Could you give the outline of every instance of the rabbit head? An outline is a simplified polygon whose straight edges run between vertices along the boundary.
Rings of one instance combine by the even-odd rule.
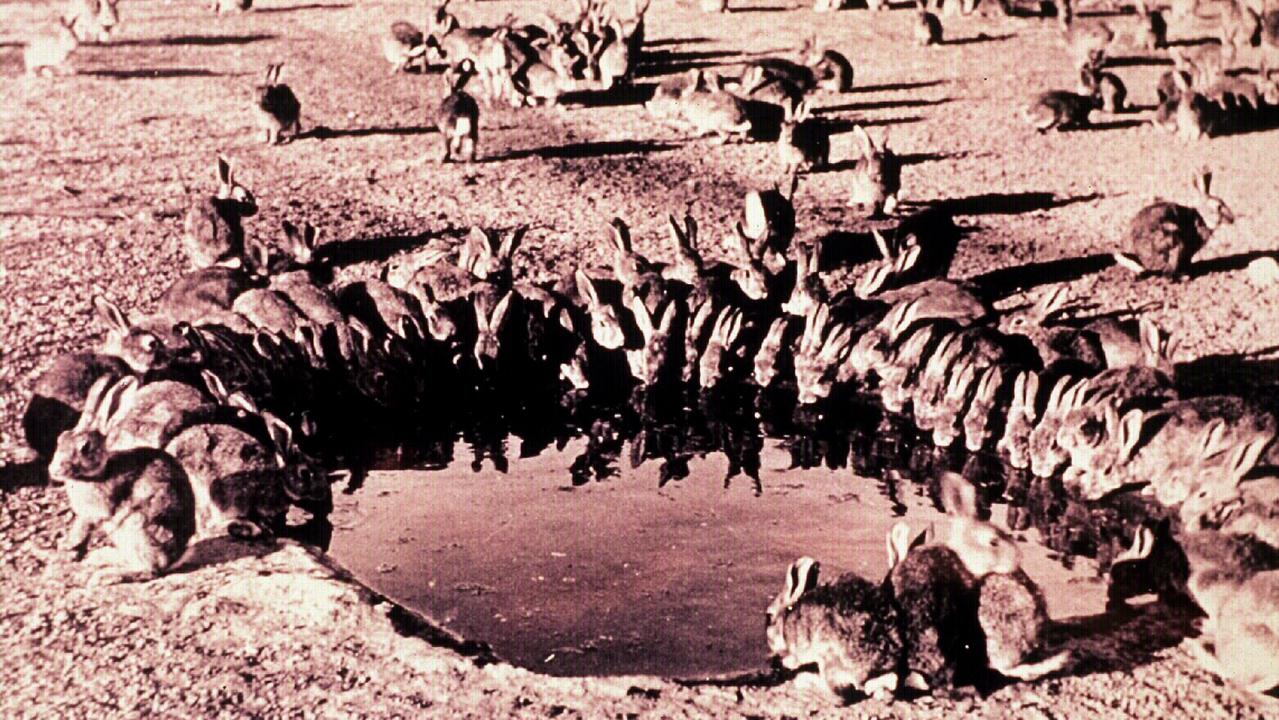
[[[508,291],[490,308],[485,294],[476,294],[472,300],[476,318],[477,335],[473,351],[474,356],[480,367],[486,369],[496,362],[500,348],[500,334],[504,321],[509,310],[513,293]]]
[[[1005,382],[1006,376],[1005,371],[996,365],[982,370],[978,378],[976,388],[963,418],[963,431],[966,449],[970,452],[980,452],[988,445],[1003,414],[1001,406],[1010,401],[1003,389],[1012,385]]]
[[[615,309],[601,300],[592,280],[579,268],[574,275],[578,292],[585,305],[591,320],[592,338],[604,349],[614,350],[622,348],[625,342],[624,332]]]
[[[656,384],[661,377],[669,354],[671,332],[678,307],[676,302],[668,302],[658,321],[649,311],[642,298],[632,296],[631,311],[644,342],[643,347],[638,349],[626,349],[626,356],[633,377],[643,385],[648,386]]]
[[[697,286],[704,271],[704,263],[697,247],[697,222],[691,215],[686,215],[682,226],[671,213],[668,217],[671,239],[674,249],[674,262],[666,273],[666,278]]]
[[[698,366],[699,372],[699,386],[704,390],[708,390],[716,386],[724,377],[728,371],[728,356],[742,329],[743,317],[741,310],[724,307],[716,318],[706,347],[702,353]]]
[[[736,283],[746,297],[752,300],[765,300],[769,294],[771,276],[764,265],[753,252],[750,239],[746,234],[741,223],[735,225],[735,235],[728,239],[729,245],[737,247],[739,258],[745,263],[734,268],[730,274],[731,279]]]
[[[795,260],[796,280],[790,297],[782,306],[783,312],[799,317],[806,317],[816,305],[822,302],[825,292],[817,267],[817,249],[802,245],[795,247]]]
[[[975,487],[961,476],[948,471],[941,476],[941,498],[943,507],[951,519],[949,531],[945,544],[953,550],[973,577],[979,579],[991,574],[1011,574],[1020,568],[1020,551],[1013,539],[1007,533],[988,522],[978,519],[978,507]]]
[[[84,408],[76,425],[60,435],[48,471],[49,478],[56,482],[106,480],[107,469],[112,454],[108,447],[106,437],[111,426],[111,419],[124,407],[123,398],[139,385],[137,377],[129,376],[122,378],[103,376],[92,385],[87,396]]]
[[[754,359],[753,377],[757,385],[762,388],[768,388],[778,376],[785,335],[789,325],[788,317],[783,316],[774,319],[769,328]]]
[[[784,667],[792,669],[799,667],[802,662],[790,652],[790,645],[787,640],[783,620],[789,610],[797,605],[805,593],[818,587],[819,562],[809,557],[802,557],[794,562],[788,569],[784,588],[771,602],[767,609],[767,627],[766,638],[770,652],[780,660]]]
[[[1039,418],[1038,401],[1040,382],[1038,374],[1032,371],[1024,370],[1017,373],[1014,383],[1012,400],[1006,414],[1004,432],[997,444],[997,449],[1006,456],[1007,461],[1013,468],[1026,469],[1030,463],[1029,440]]]
[[[1199,196],[1201,211],[1208,230],[1214,230],[1222,225],[1233,224],[1235,220],[1233,212],[1223,200],[1211,192],[1213,173],[1209,168],[1204,167],[1193,176],[1192,183]]]
[[[101,347],[102,353],[120,358],[135,372],[141,374],[166,368],[178,359],[198,360],[197,354],[193,352],[188,341],[175,331],[166,321],[159,319],[135,325],[119,307],[100,296],[95,296],[91,302],[100,319],[107,328],[107,334]]]
[[[785,255],[795,234],[796,225],[793,201],[798,182],[798,174],[791,172],[785,190],[778,186],[763,191],[753,190],[745,195],[742,221],[739,232],[749,240],[749,255],[760,260],[772,275],[780,273],[785,265]]]
[[[936,418],[933,424],[932,433],[933,443],[939,447],[949,447],[961,434],[965,417],[965,409],[969,404],[969,398],[975,394],[978,384],[978,369],[972,361],[962,360],[952,367],[946,383],[944,393],[936,410]]]
[[[1039,477],[1049,477],[1056,473],[1070,459],[1070,455],[1058,440],[1059,431],[1071,412],[1082,407],[1089,384],[1086,379],[1072,383],[1058,382],[1051,390],[1042,417],[1031,434],[1029,441],[1029,448],[1032,472]]]
[[[1225,467],[1220,471],[1208,473],[1199,479],[1197,486],[1189,490],[1179,510],[1182,526],[1187,532],[1218,528],[1229,515],[1244,504],[1243,487],[1246,483],[1244,479],[1256,464],[1260,456],[1271,444],[1273,437],[1269,435],[1262,435],[1239,444],[1231,452]],[[1260,480],[1247,482],[1264,482]]]
[[[871,233],[877,243],[882,259],[873,263],[865,270],[855,286],[855,294],[860,298],[866,299],[878,293],[909,281],[909,273],[916,268],[922,255],[922,248],[913,234],[907,234],[890,242],[879,230],[872,229]]]
[[[845,362],[851,349],[852,329],[846,325],[829,323],[829,306],[822,304],[812,309],[806,318],[804,331],[795,360],[796,383],[799,404],[811,404],[829,396],[832,390],[837,369]]]

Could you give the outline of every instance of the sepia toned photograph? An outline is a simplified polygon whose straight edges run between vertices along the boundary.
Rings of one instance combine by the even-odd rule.
[[[718,719],[1279,720],[1279,0],[389,0],[0,0],[0,714],[0,718]]]

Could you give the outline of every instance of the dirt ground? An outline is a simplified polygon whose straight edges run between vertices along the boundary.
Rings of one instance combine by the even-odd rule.
[[[1087,618],[1063,625],[1086,662],[1066,677],[1003,688],[987,698],[831,707],[795,685],[681,685],[655,678],[555,679],[464,657],[449,640],[369,596],[314,554],[292,543],[269,549],[210,544],[182,571],[143,585],[84,588],[87,569],[70,565],[52,551],[71,517],[61,490],[44,488],[17,427],[34,377],[57,352],[91,347],[102,335],[88,301],[97,292],[141,314],[183,268],[177,241],[186,199],[213,190],[215,154],[230,156],[261,205],[247,231],[273,239],[283,219],[310,220],[339,248],[340,278],[374,273],[379,263],[437,236],[457,236],[472,224],[532,227],[517,266],[540,279],[601,260],[607,220],[616,214],[630,221],[639,250],[666,259],[664,214],[692,207],[715,254],[745,191],[777,181],[781,170],[771,144],[717,145],[651,121],[639,104],[484,112],[478,165],[441,166],[429,113],[442,94],[438,75],[389,75],[376,38],[394,19],[424,20],[420,3],[264,1],[249,15],[215,17],[194,2],[124,1],[122,29],[111,46],[83,46],[73,58],[79,75],[53,80],[22,78],[22,42],[56,6],[4,0],[0,8],[0,453],[0,660],[6,675],[0,706],[4,717],[426,717],[808,717],[1259,717],[1279,710],[1256,706],[1200,669],[1177,643],[1186,621],[1155,608],[1126,617]],[[1092,130],[1039,136],[1019,119],[1018,107],[1040,89],[1072,88],[1077,81],[1050,21],[945,18],[948,44],[923,50],[910,43],[912,13],[849,11],[827,16],[770,3],[711,18],[686,3],[654,0],[648,19],[649,56],[640,83],[695,66],[730,65],[749,53],[787,52],[811,34],[849,56],[857,71],[854,91],[814,100],[828,118],[863,123],[905,157],[904,210],[943,205],[969,230],[952,272],[962,278],[1011,267],[1031,285],[1005,305],[1024,305],[1058,282],[1103,309],[1145,306],[1151,317],[1177,337],[1178,382],[1191,391],[1230,391],[1270,398],[1279,378],[1275,324],[1279,285],[1252,285],[1243,268],[1276,247],[1279,134],[1254,132],[1186,145],[1144,124],[1165,59],[1122,49],[1118,69],[1141,113],[1095,118]],[[1155,194],[1189,202],[1191,171],[1207,163],[1239,220],[1214,237],[1188,280],[1141,279],[1087,258],[1110,251],[1127,220]],[[834,169],[803,178],[797,198],[802,238],[862,226],[845,206],[851,134],[834,138]],[[303,104],[304,137],[281,147],[263,147],[252,129],[249,95],[268,62],[279,62]],[[464,25],[533,17],[546,3],[498,1],[454,7]],[[1207,34],[1207,25],[1172,24],[1171,37],[1188,41]],[[1133,16],[1105,18],[1121,30],[1136,26]]]

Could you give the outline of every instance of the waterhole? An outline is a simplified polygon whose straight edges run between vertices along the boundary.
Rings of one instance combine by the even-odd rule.
[[[560,675],[644,673],[683,678],[720,677],[767,668],[764,609],[781,587],[787,565],[803,554],[819,559],[827,579],[849,570],[877,580],[886,572],[885,534],[899,518],[918,530],[932,523],[945,527],[922,474],[913,482],[911,463],[897,467],[866,455],[866,448],[890,448],[907,460],[914,456],[874,421],[859,433],[832,434],[811,426],[802,431],[761,422],[757,413],[729,413],[741,421],[708,427],[689,416],[655,425],[609,413],[560,425],[548,414],[537,424],[524,417],[519,437],[491,421],[485,433],[462,431],[411,452],[402,447],[382,458],[357,489],[336,500],[330,553],[369,587],[468,639],[486,642],[501,659],[541,672]],[[1062,563],[1029,533],[1021,533],[1025,568],[1043,586],[1054,618],[1102,612],[1106,592],[1091,562]],[[998,502],[992,510],[1002,524],[1008,509]],[[867,467],[879,469],[880,478],[865,477]]]

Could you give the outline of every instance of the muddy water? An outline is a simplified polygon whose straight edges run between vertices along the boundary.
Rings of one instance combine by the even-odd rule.
[[[758,449],[757,484],[719,452],[691,458],[673,482],[666,464],[597,463],[589,479],[581,470],[591,444],[580,436],[533,457],[499,461],[507,472],[494,471],[492,462],[452,463],[441,469],[374,471],[356,493],[340,496],[332,519],[335,529],[330,552],[369,586],[469,639],[484,640],[505,660],[542,672],[567,675],[648,673],[677,677],[704,677],[765,668],[764,609],[781,586],[787,565],[802,554],[820,559],[826,578],[851,570],[876,579],[886,571],[884,536],[894,521],[905,518],[914,528],[946,521],[927,497],[925,486],[903,481],[889,486],[842,469],[796,467],[794,445],[766,438]],[[1090,562],[1078,562],[1068,571],[1037,544],[1026,542],[1024,548],[1026,570],[1045,588],[1053,617],[1097,613],[1105,606],[1104,590]],[[513,437],[501,457],[529,454]]]

